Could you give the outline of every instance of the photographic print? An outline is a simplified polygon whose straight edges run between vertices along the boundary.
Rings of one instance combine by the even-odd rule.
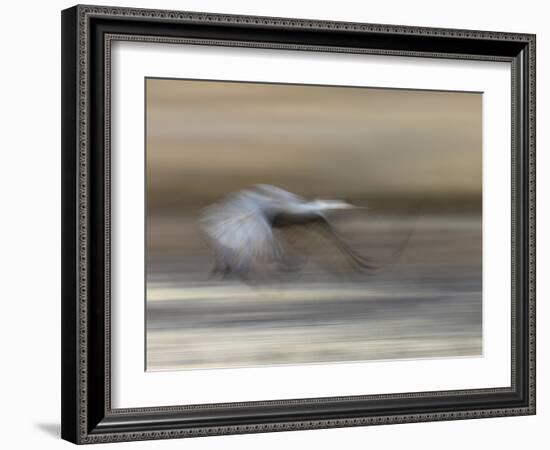
[[[145,78],[146,181],[146,326],[146,371],[180,370],[429,358],[482,356],[482,93],[182,79]]]

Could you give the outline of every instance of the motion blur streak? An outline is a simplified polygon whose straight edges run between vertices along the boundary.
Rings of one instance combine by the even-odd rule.
[[[418,358],[479,356],[482,352],[481,94],[401,90],[149,79],[147,83],[146,349],[147,371]],[[385,262],[414,225],[414,231],[400,255],[378,269],[367,272],[354,270],[330,240],[306,227],[295,227],[283,233],[288,252],[297,258],[299,270],[282,270],[260,280],[211,276],[215,258],[200,226],[201,211],[233,192],[258,184],[274,185],[308,199],[319,198],[343,199],[353,205],[369,205],[367,214],[349,211],[334,217],[334,225],[358,253]]]

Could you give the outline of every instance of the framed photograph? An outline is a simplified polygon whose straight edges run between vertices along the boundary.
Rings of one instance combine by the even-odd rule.
[[[91,6],[76,6],[62,12],[62,437],[77,444],[535,414],[535,35]]]

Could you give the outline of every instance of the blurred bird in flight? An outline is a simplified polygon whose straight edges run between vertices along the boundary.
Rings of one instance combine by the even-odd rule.
[[[364,206],[356,206],[342,200],[322,199],[307,200],[292,193],[271,185],[260,184],[247,189],[233,193],[220,201],[207,207],[202,211],[200,223],[214,254],[214,266],[213,273],[225,277],[233,276],[244,280],[267,273],[271,270],[295,270],[302,266],[292,260],[284,238],[275,233],[275,230],[307,225],[312,229],[323,233],[347,259],[355,269],[365,271],[379,268],[385,263],[368,257],[357,252],[338,232],[332,218],[345,210],[369,209]],[[396,253],[400,254],[410,238],[410,232]]]

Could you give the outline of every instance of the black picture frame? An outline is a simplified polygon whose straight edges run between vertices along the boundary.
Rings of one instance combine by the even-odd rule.
[[[353,426],[535,414],[535,35],[525,34],[244,16],[79,5],[62,11],[62,438],[78,444],[90,443]],[[217,45],[426,57],[506,61],[512,65],[512,208],[511,212],[512,234],[512,297],[511,386],[482,389],[272,401],[127,409],[112,409],[110,397],[110,180],[109,106],[110,43],[114,40],[137,40],[161,42],[192,42],[202,45]]]

